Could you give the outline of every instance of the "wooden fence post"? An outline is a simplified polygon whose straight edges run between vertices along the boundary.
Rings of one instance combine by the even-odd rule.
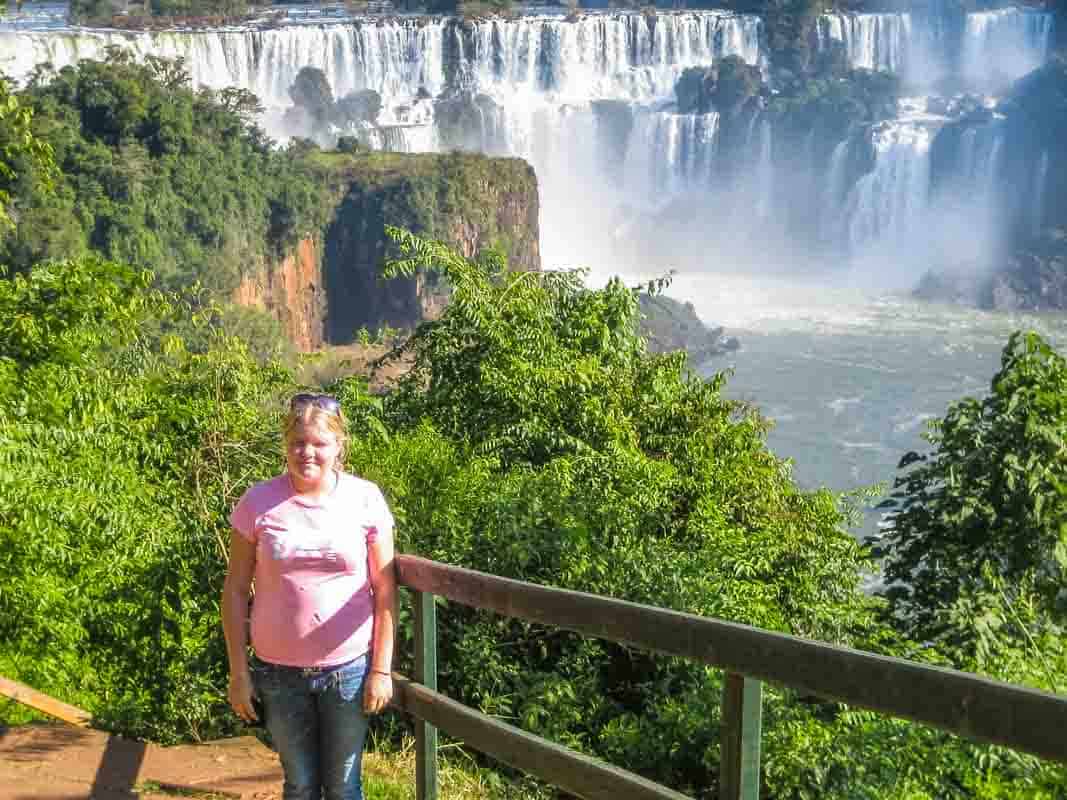
[[[725,674],[725,683],[723,691],[720,778],[720,800],[758,800],[760,783],[760,753],[762,686],[760,681],[730,672]]]
[[[415,591],[413,595],[415,631],[415,680],[436,692],[437,686],[437,664],[435,596],[431,593]],[[416,800],[437,800],[438,792],[437,751],[437,727],[418,719],[415,725],[416,745]]]

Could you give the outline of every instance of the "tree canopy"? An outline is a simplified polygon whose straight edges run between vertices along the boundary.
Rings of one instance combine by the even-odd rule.
[[[973,653],[983,644],[983,609],[1005,616],[992,632],[1024,640],[1030,627],[1059,629],[1067,619],[1067,361],[1035,332],[1016,332],[1008,343],[986,399],[964,398],[952,405],[943,419],[936,421],[927,437],[934,451],[926,455],[911,453],[904,457],[894,496],[897,505],[877,546],[884,559],[889,610],[898,625],[919,641],[944,639]]]
[[[35,170],[39,176],[39,188],[50,192],[55,174],[55,165],[52,148],[34,134],[32,125],[33,111],[21,103],[17,95],[13,94],[6,81],[0,76],[0,234],[13,225],[9,210],[11,199],[11,189],[18,179],[20,169],[27,168]]]
[[[255,97],[242,90],[193,91],[182,62],[153,58],[137,64],[127,52],[113,48],[102,62],[87,61],[53,72],[42,66],[18,96],[20,107],[33,114],[28,131],[53,150],[59,171],[53,192],[40,191],[49,176],[27,153],[11,158],[17,177],[9,180],[12,207],[19,217],[15,233],[0,240],[0,261],[20,271],[43,259],[71,257],[93,252],[137,267],[151,269],[161,285],[174,288],[199,283],[223,293],[233,290],[241,276],[286,250],[325,213],[320,189],[299,159],[277,150],[251,120],[259,107]]]

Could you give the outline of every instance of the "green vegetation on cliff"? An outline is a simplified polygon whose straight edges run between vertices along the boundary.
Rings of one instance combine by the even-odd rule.
[[[302,323],[321,332],[331,309],[339,314],[330,328],[345,343],[361,325],[413,326],[422,316],[418,289],[396,283],[383,291],[376,275],[386,251],[385,223],[397,224],[453,244],[471,256],[488,247],[514,252],[519,269],[539,269],[536,180],[530,167],[521,161],[456,154],[418,156],[377,153],[358,148],[352,153],[326,152],[302,139],[281,151],[251,122],[259,103],[241,90],[193,91],[181,63],[156,58],[135,64],[125,52],[114,49],[103,62],[84,61],[55,73],[42,69],[17,99],[33,115],[32,131],[54,151],[59,173],[49,174],[28,154],[12,158],[13,173],[0,176],[0,189],[10,197],[14,228],[0,235],[0,262],[19,272],[42,260],[95,254],[154,272],[157,286],[173,289],[202,285],[214,299],[228,299],[243,279],[254,279],[257,287],[282,284],[268,278],[304,238],[318,239],[317,258],[327,251],[325,264],[312,264],[301,280],[319,291]],[[318,110],[328,91],[311,71],[293,86],[305,109]],[[331,303],[325,293],[357,294],[364,308],[399,292],[410,298],[398,303],[382,303],[382,314],[358,313],[350,302]],[[254,299],[280,318],[297,313],[292,296],[265,296]],[[265,329],[253,311],[226,312],[226,320],[252,332]],[[14,140],[30,122],[0,124],[0,135]],[[272,349],[258,334],[256,349]]]
[[[900,90],[899,79],[892,74],[862,69],[846,69],[827,77],[792,79],[782,85],[779,91],[767,101],[767,110],[783,129],[797,135],[814,131],[821,142],[828,145],[843,140],[857,127],[896,117],[896,105]]]
[[[526,270],[539,270],[536,181],[531,165],[520,159],[488,158],[478,154],[458,152],[443,154],[407,154],[366,151],[352,154],[320,150],[308,156],[307,163],[326,185],[343,192],[357,191],[380,198],[378,212],[386,224],[398,224],[432,238],[452,243],[473,255],[484,246],[514,255],[514,267]],[[464,242],[464,232],[459,228],[468,228],[467,237],[475,236],[479,241]],[[370,265],[373,271],[380,265]]]
[[[714,110],[728,116],[735,114],[752,98],[759,96],[762,88],[762,74],[757,66],[747,64],[738,56],[729,56],[708,67],[690,67],[685,69],[675,85],[675,91],[679,112],[685,114],[702,114]]]
[[[71,21],[77,24],[108,23],[116,16],[135,16],[140,19],[153,16],[160,17],[181,17],[186,18],[221,17],[230,18],[244,14],[248,11],[250,3],[246,0],[141,0],[134,2],[127,0],[70,0],[68,13]]]
[[[41,171],[21,158],[12,164],[19,177],[10,188],[17,225],[14,234],[0,239],[0,261],[20,271],[43,259],[77,256],[90,252],[153,270],[161,285],[175,287],[199,282],[220,293],[231,292],[244,272],[285,252],[308,230],[323,225],[326,210],[317,185],[298,160],[276,150],[250,120],[258,105],[254,97],[240,90],[193,92],[181,63],[149,58],[142,66],[116,48],[104,62],[84,61],[55,73],[38,71],[19,98],[34,113],[33,132],[53,148],[59,173],[52,191],[43,191]]]

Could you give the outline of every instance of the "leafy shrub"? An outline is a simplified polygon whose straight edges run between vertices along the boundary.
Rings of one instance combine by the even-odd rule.
[[[498,256],[472,264],[437,244],[393,231],[402,257],[390,269],[399,275],[434,265],[452,285],[453,301],[438,320],[423,325],[393,352],[413,365],[395,393],[376,398],[357,377],[333,386],[353,424],[352,468],[382,484],[396,513],[402,550],[503,575],[634,600],[945,663],[946,653],[915,649],[874,618],[879,603],[858,589],[869,557],[844,530],[847,505],[828,491],[803,492],[765,445],[766,424],[752,409],[722,398],[723,375],[704,383],[689,372],[683,355],[650,356],[635,331],[637,292],[614,282],[601,291],[586,290],[575,273],[509,273]],[[0,671],[88,708],[114,730],[164,741],[215,737],[237,730],[225,704],[226,662],[217,618],[228,510],[246,485],[282,469],[278,424],[284,397],[296,387],[287,370],[258,363],[243,344],[215,332],[192,349],[174,333],[175,301],[147,291],[152,276],[96,257],[39,265],[0,286]],[[440,684],[450,695],[533,731],[705,797],[717,782],[720,676],[712,669],[447,605],[439,613]],[[967,745],[920,727],[773,690],[765,702],[764,795],[773,798],[1052,798],[1062,796],[1064,770],[994,748]],[[1037,644],[1056,669],[1063,645],[1048,635]],[[1020,670],[1032,660],[1018,648],[1002,650]],[[411,642],[405,613],[400,640]]]
[[[1003,352],[1000,371],[993,377],[990,395],[982,400],[967,397],[953,404],[944,419],[935,421],[927,438],[935,450],[928,455],[909,454],[903,459],[894,497],[899,504],[890,517],[891,523],[877,543],[884,558],[890,610],[919,641],[950,636],[958,645],[961,635],[973,646],[975,631],[969,624],[962,631],[947,612],[969,595],[994,593],[1022,600],[1031,591],[1038,614],[1061,626],[1067,619],[1067,471],[1064,449],[1067,436],[1067,362],[1036,333],[1015,333]]]

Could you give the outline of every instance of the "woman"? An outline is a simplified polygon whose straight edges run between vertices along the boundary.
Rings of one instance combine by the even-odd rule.
[[[236,714],[250,723],[258,719],[254,698],[261,701],[265,724],[278,751],[285,774],[283,800],[362,800],[361,759],[369,715],[381,711],[392,697],[391,666],[394,636],[393,518],[378,487],[341,469],[348,435],[338,400],[326,395],[299,394],[292,398],[285,425],[286,473],[250,487],[233,509],[229,565],[222,596],[222,618],[230,666],[229,701]],[[253,578],[256,590],[251,615],[251,642],[256,654],[250,661],[245,623]]]

